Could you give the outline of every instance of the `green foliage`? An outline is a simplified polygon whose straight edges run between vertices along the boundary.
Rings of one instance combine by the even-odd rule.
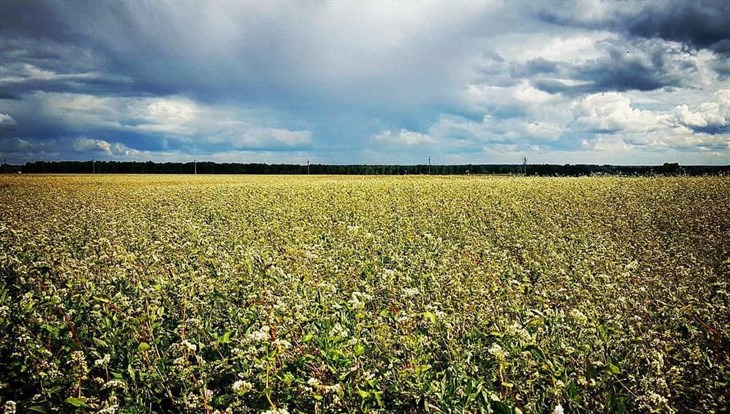
[[[211,412],[478,412],[482,413],[585,412],[720,412],[726,407],[730,382],[730,313],[729,278],[730,180],[721,177],[679,178],[336,177],[247,177],[0,176],[0,406],[21,412]]]

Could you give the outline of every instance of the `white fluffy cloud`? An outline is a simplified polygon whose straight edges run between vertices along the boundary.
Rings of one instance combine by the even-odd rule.
[[[101,97],[91,95],[63,93],[41,93],[33,96],[34,106],[39,108],[48,117],[72,130],[102,130],[155,135],[162,138],[188,144],[227,144],[239,149],[281,147],[295,147],[308,144],[311,140],[311,132],[305,129],[293,130],[270,125],[275,123],[271,114],[225,107],[202,104],[181,96],[147,98]]]
[[[12,128],[17,126],[17,122],[15,121],[13,117],[8,114],[0,113],[0,129],[7,129]]]
[[[104,140],[83,137],[76,139],[73,143],[73,148],[78,151],[101,152],[107,155],[112,155],[111,147],[112,148],[110,143]]]
[[[416,132],[405,129],[402,129],[396,132],[389,130],[384,131],[372,137],[373,141],[380,143],[399,145],[410,146],[430,145],[436,143],[436,139],[426,134]]]
[[[119,158],[127,159],[132,158],[136,158],[143,154],[141,151],[131,148],[130,148],[123,144],[118,142],[111,143],[107,140],[85,137],[79,137],[71,141],[71,148],[75,151],[82,153],[98,154],[104,158],[110,159]]]
[[[668,127],[669,118],[667,115],[646,110],[637,109],[631,106],[631,99],[620,93],[611,92],[589,95],[574,104],[576,116],[575,121],[586,129],[604,132],[631,131],[648,132]]]
[[[674,114],[677,121],[681,124],[691,128],[721,127],[730,125],[730,89],[723,89],[713,93],[713,101],[701,103],[694,111],[690,109],[688,105],[684,104],[675,107]]]

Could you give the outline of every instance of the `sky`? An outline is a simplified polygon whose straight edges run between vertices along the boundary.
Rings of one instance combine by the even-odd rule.
[[[0,157],[14,164],[40,160],[201,161],[259,163],[396,164],[438,164],[519,164],[525,156],[529,163],[651,165],[674,161],[683,164],[730,164],[730,0],[601,1],[399,1],[332,2],[183,1],[6,1],[0,1]]]

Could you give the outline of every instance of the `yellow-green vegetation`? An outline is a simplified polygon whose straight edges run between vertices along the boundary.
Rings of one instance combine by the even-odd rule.
[[[730,402],[730,299],[728,295],[730,234],[730,178],[299,177],[199,176],[0,176],[0,405],[22,412],[308,412],[703,412],[721,412]]]

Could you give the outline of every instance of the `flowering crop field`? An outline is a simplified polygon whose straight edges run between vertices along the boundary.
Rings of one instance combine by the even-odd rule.
[[[619,412],[723,412],[730,403],[730,178],[618,178],[243,176],[0,176],[0,404],[6,412],[201,413],[460,412],[528,413]]]

